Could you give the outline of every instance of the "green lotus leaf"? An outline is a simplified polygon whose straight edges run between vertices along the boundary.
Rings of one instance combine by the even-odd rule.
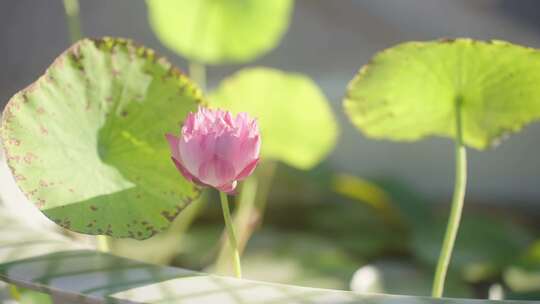
[[[81,233],[145,239],[167,228],[176,215],[198,195],[199,190],[182,178],[171,163],[168,145],[164,137],[165,132],[178,132],[179,124],[189,111],[195,110],[202,94],[190,81],[166,60],[155,55],[153,51],[122,39],[104,38],[95,40],[81,40],[60,56],[35,83],[14,95],[4,110],[1,131],[8,163],[20,189],[37,205],[46,216],[65,228]]]
[[[247,112],[258,119],[262,137],[261,155],[263,159],[272,159],[282,161],[294,167],[301,169],[309,169],[321,161],[333,148],[337,139],[338,129],[334,116],[324,95],[313,81],[304,75],[283,72],[278,70],[258,67],[241,70],[223,81],[215,92],[210,95],[209,100],[212,106],[229,110],[233,112]]]
[[[150,24],[159,39],[169,48],[192,61],[209,64],[232,63],[237,63],[250,61],[272,49],[278,44],[288,27],[293,5],[293,0],[274,0],[270,1],[250,0],[196,0],[147,0]]]
[[[482,42],[469,39],[457,39],[425,42],[408,42],[381,52],[374,57],[368,65],[364,66],[349,85],[344,104],[346,112],[354,124],[368,137],[396,140],[413,141],[426,136],[438,136],[455,138],[456,104],[460,105],[464,143],[473,148],[484,149],[497,143],[502,136],[512,132],[517,132],[526,124],[540,118],[540,51],[501,41]]]

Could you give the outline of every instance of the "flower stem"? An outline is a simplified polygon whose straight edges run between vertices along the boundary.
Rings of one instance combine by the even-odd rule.
[[[64,0],[64,5],[67,22],[70,38],[71,42],[73,43],[81,39],[82,36],[81,31],[79,16],[79,4],[78,0]]]
[[[442,247],[435,274],[432,291],[432,296],[439,299],[443,294],[445,281],[460,222],[462,213],[466,188],[467,163],[466,156],[466,150],[463,141],[462,127],[461,110],[461,98],[458,98],[456,104],[456,110],[455,114],[456,120],[455,149],[455,183],[453,196],[451,206],[451,211]]]
[[[190,78],[198,84],[200,88],[203,92],[206,92],[206,69],[204,65],[196,62],[190,62],[189,65],[189,74]]]
[[[233,221],[235,229],[237,233],[238,250],[241,257],[250,238],[262,224],[263,219],[269,192],[276,168],[276,162],[267,160],[260,163],[256,173],[243,181],[240,190],[240,194],[237,203],[237,207],[233,215]],[[223,236],[225,240],[222,245],[217,259],[215,265],[215,271],[220,274],[224,274],[229,273],[232,268],[228,262],[233,254],[226,235]]]
[[[239,253],[234,228],[231,217],[227,195],[226,193],[220,191],[220,196],[223,213],[226,227],[228,235],[228,239],[231,247],[233,251],[233,263],[235,271],[236,278],[242,278],[241,269],[240,257]]]
[[[239,200],[237,200],[237,207],[233,216],[233,224],[236,232],[238,232],[237,239],[238,252],[241,255],[251,234],[255,228],[253,224],[256,217],[254,215],[258,213],[254,206],[256,201],[258,181],[255,175],[244,180],[240,192]],[[228,273],[231,268],[228,262],[234,253],[228,241],[227,234],[223,236],[224,241],[221,247],[216,263],[216,273]]]

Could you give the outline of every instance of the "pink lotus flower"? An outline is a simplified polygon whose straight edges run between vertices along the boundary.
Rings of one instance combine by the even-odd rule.
[[[171,134],[166,134],[172,154],[172,159],[178,169],[186,179],[200,185],[213,187],[228,193],[234,190],[238,181],[246,178],[253,172],[259,160],[260,146],[261,141],[257,121],[249,117],[247,113],[239,113],[234,119],[229,111],[215,110],[199,107],[198,112],[189,114],[181,130],[181,135],[177,137]]]

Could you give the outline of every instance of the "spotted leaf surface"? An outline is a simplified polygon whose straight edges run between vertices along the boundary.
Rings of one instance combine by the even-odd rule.
[[[65,228],[81,233],[145,239],[167,228],[176,215],[198,195],[199,190],[179,175],[172,164],[164,133],[178,131],[179,125],[188,112],[195,110],[202,94],[190,81],[166,60],[154,54],[152,50],[139,46],[128,40],[104,38],[95,40],[81,40],[57,58],[42,77],[12,98],[3,112],[1,134],[8,163],[20,189],[49,218]]]

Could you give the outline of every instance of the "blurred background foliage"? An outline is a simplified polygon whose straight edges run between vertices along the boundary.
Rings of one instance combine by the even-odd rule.
[[[245,14],[237,15],[237,9],[229,10],[225,4],[213,7],[213,16],[195,18],[194,7],[184,10],[189,18],[160,16],[178,11],[166,7],[175,1],[148,2],[116,1],[82,1],[81,6],[82,28],[85,36],[127,36],[161,51],[183,68],[193,64],[225,64],[208,68],[209,101],[218,105],[251,98],[250,89],[265,91],[251,108],[264,120],[277,120],[287,127],[272,135],[271,131],[283,126],[268,126],[264,136],[277,143],[303,126],[308,137],[289,143],[298,146],[297,151],[274,149],[267,153],[256,175],[241,186],[258,188],[245,213],[241,213],[243,189],[235,204],[237,224],[249,229],[251,236],[246,236],[243,265],[246,278],[308,286],[428,296],[446,221],[452,174],[450,142],[434,139],[413,146],[368,141],[357,134],[341,113],[340,101],[347,82],[361,65],[376,51],[405,40],[422,40],[448,36],[471,36],[481,39],[499,38],[532,46],[540,46],[539,3],[532,1],[508,1],[498,0],[454,1],[411,0],[403,1],[329,1],[318,0],[272,1],[276,7],[254,6]],[[540,299],[540,227],[537,220],[540,176],[536,150],[540,145],[537,126],[513,138],[504,148],[480,155],[472,152],[470,192],[452,263],[446,296],[496,298],[493,291],[502,289],[506,299]],[[27,0],[0,3],[0,16],[6,26],[0,27],[0,64],[7,72],[0,74],[0,97],[3,102],[35,78],[68,43],[60,1],[52,5]],[[151,262],[227,274],[228,269],[215,263],[223,253],[223,220],[215,193],[207,192],[180,214],[169,231],[146,241],[114,240],[111,245],[113,253]],[[24,204],[3,164],[0,192],[4,202],[16,209]],[[255,71],[266,71],[255,85],[237,79]],[[194,50],[192,40],[179,32],[194,28],[200,32],[189,32],[193,37],[207,39],[197,45],[205,48]],[[300,86],[308,89],[287,90],[296,86],[275,76],[275,69],[284,78],[302,79]],[[23,291],[24,296],[39,302],[41,296]],[[234,111],[244,109],[243,104],[227,104]],[[265,102],[277,103],[275,108],[263,107]],[[322,113],[312,122],[309,118],[311,113]],[[194,1],[177,1],[175,5],[188,5]],[[248,63],[253,66],[269,66],[273,69],[246,67]],[[272,19],[268,11],[275,11],[279,18]],[[198,26],[208,17],[209,27]],[[41,26],[44,19],[51,21],[47,27]],[[244,43],[250,37],[256,37],[253,43]],[[211,6],[214,1],[200,1]]]
[[[428,295],[431,287],[432,274],[444,232],[446,207],[437,207],[408,184],[390,179],[366,180],[350,175],[341,175],[326,168],[324,164],[312,171],[300,171],[284,165],[278,166],[262,227],[255,232],[243,255],[244,274],[246,278],[308,286],[401,294]],[[447,291],[447,296],[487,298],[493,284],[501,284],[504,288],[507,298],[536,299],[539,291],[540,259],[534,237],[539,232],[535,221],[525,214],[506,209],[483,208],[472,203],[466,212],[454,255]],[[216,196],[210,195],[206,197],[209,203],[177,246],[171,260],[172,265],[213,272],[221,243],[222,219]],[[171,249],[168,241],[147,246],[142,245],[155,239],[137,244],[138,251],[128,246],[129,257],[147,259],[144,253]],[[365,185],[349,192],[342,190],[349,183]],[[371,271],[363,271],[367,266]]]
[[[294,0],[252,1],[228,1],[202,0],[198,1],[180,0],[168,0],[158,1],[148,0],[149,21],[154,31],[163,44],[182,55],[189,60],[204,64],[240,63],[252,60],[275,47],[287,29]]]

